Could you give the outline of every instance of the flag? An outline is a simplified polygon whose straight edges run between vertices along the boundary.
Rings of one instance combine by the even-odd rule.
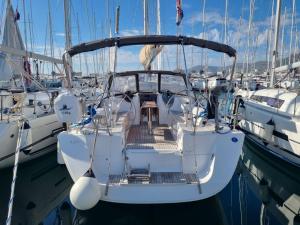
[[[181,0],[176,0],[176,9],[177,13],[176,20],[176,25],[179,26],[182,20],[184,15],[183,12],[182,7]]]
[[[20,20],[20,12],[19,14],[18,9],[16,9],[14,17],[14,22],[15,22],[19,20]]]

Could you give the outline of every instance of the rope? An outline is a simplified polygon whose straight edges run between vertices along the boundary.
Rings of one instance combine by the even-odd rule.
[[[12,213],[14,197],[15,186],[17,175],[18,166],[19,162],[19,156],[21,145],[22,138],[24,127],[24,125],[25,121],[22,121],[22,124],[19,129],[17,143],[15,155],[15,161],[13,171],[13,177],[11,185],[11,191],[8,208],[8,214],[6,222],[6,225],[10,225],[11,223]]]
[[[99,131],[99,120],[100,119],[96,118],[96,123],[94,125],[96,130],[95,135],[94,141],[93,144],[93,150],[90,156],[90,164],[89,171],[91,172],[94,159],[94,157],[96,146],[97,139]]]

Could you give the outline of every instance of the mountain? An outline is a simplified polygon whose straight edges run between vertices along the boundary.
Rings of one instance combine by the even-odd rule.
[[[258,61],[254,63],[256,64],[249,64],[249,71],[253,71],[255,67],[255,69],[257,72],[258,73],[262,73],[266,71],[267,69],[267,61]],[[208,71],[215,73],[223,70],[223,67],[221,66],[208,66]],[[197,65],[192,67],[188,70],[191,72],[198,72],[202,69],[201,65]],[[243,65],[243,63],[237,63],[236,66],[236,71],[238,72],[242,71]],[[282,65],[287,65],[289,60],[289,58],[287,57],[283,59]],[[300,61],[300,53],[297,53],[295,56],[295,62]],[[231,67],[232,66],[227,66],[226,69],[230,69]],[[280,63],[279,59],[277,62],[277,65],[281,64]],[[246,70],[246,65],[244,65],[244,70]],[[292,55],[292,61],[294,57]]]

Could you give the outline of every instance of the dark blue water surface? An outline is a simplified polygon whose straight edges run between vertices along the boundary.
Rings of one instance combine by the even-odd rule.
[[[148,205],[132,205],[101,202],[94,208],[88,211],[77,211],[71,205],[68,198],[69,191],[73,183],[65,166],[56,164],[56,152],[52,153],[30,162],[24,164],[19,167],[14,203],[12,224],[22,225],[33,224],[55,225],[62,224],[100,224],[107,225],[111,224],[126,225],[156,225],[161,224],[165,225],[204,224],[246,225],[265,224],[275,225],[284,224],[300,224],[300,169],[292,166],[278,159],[246,140],[237,169],[231,181],[222,192],[215,196],[202,201],[180,204]],[[12,167],[0,171],[1,186],[0,191],[0,224],[5,224],[12,174]]]

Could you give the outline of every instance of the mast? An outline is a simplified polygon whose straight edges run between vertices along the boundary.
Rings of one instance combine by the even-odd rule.
[[[71,0],[64,0],[64,16],[65,34],[65,49],[70,49],[72,45],[71,40],[71,23],[70,10],[70,6],[69,4]],[[70,68],[72,68],[72,58],[70,57],[68,61],[69,61]]]
[[[23,5],[24,20],[24,30],[25,44],[25,51],[29,50],[28,49],[27,42],[27,32],[26,25],[27,27],[26,14],[26,9],[25,2],[24,0],[22,1]],[[10,1],[9,2],[10,4]]]
[[[254,10],[255,4],[255,0],[251,0],[250,3],[249,21],[248,24],[248,32],[247,47],[246,68],[246,75],[248,79],[249,77],[249,57],[250,51],[251,39],[252,23]]]
[[[50,0],[48,0],[48,9],[49,25],[49,32],[50,48],[50,53],[52,58],[54,58],[54,48],[53,33],[52,24],[51,9]],[[52,73],[54,70],[54,66],[52,62]]]
[[[32,0],[30,0],[30,14],[28,16],[28,21],[31,21],[28,23],[29,27],[30,42],[31,44],[31,51],[34,51],[34,39],[33,24],[32,8]]]
[[[76,18],[77,28],[77,37],[78,43],[81,43],[81,35],[79,22],[78,13],[77,14]],[[79,54],[79,64],[80,72],[82,72],[82,65],[81,54]]]
[[[157,0],[157,35],[161,35],[161,24],[160,9],[160,0]],[[160,70],[161,70],[161,55],[163,53],[160,53],[159,55],[158,53],[157,60],[157,69]]]
[[[149,28],[148,13],[148,0],[144,0],[144,35],[148,35],[149,33]]]
[[[294,21],[295,9],[295,0],[293,0],[292,9],[292,21],[290,35],[290,39],[289,54],[289,64],[291,64],[292,47],[293,37]]]
[[[272,13],[270,26],[271,26],[269,31],[268,34],[268,51],[267,56],[268,54],[267,61],[267,71],[269,74],[270,70],[270,55],[272,54],[271,49],[272,36],[273,32],[273,28],[274,14],[274,0],[272,2]]]
[[[296,36],[295,39],[294,46],[293,61],[294,63],[296,60],[296,52],[298,48],[298,40],[299,42],[298,38],[299,40],[298,29],[296,25],[295,30],[296,35],[294,36]]]
[[[228,0],[226,0],[225,3],[225,10],[224,25],[224,44],[227,44],[227,31],[228,15]],[[225,74],[226,66],[226,61],[225,63],[226,58],[226,54],[224,52],[223,57],[223,70]]]
[[[203,0],[202,16],[202,31],[203,35],[202,36],[203,39],[206,39],[205,22],[205,14],[206,0]],[[205,71],[204,68],[204,48],[202,48],[201,51],[201,70],[204,71]]]
[[[283,21],[282,33],[281,42],[281,46],[280,61],[280,65],[281,67],[283,63],[284,49],[284,36],[285,30],[286,14],[286,9],[287,9],[285,6]]]
[[[70,7],[69,2],[70,4],[70,0],[64,0],[64,15],[65,31],[65,38],[66,36],[65,44],[65,48],[67,49],[71,48],[71,30]]]
[[[276,18],[275,27],[274,45],[274,47],[272,59],[272,68],[271,72],[270,87],[272,88],[274,85],[274,80],[276,64],[277,57],[278,51],[277,53],[278,47],[278,42],[279,30],[280,22],[281,4],[281,0],[277,0]]]

